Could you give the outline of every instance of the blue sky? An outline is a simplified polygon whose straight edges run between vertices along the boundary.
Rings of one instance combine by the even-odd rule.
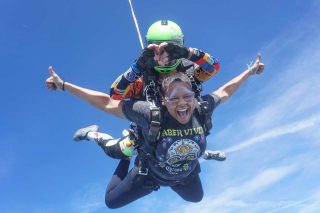
[[[185,202],[167,187],[140,200],[112,212],[199,212],[203,213],[220,212],[320,212],[319,165],[320,90],[320,6],[319,1],[287,0],[255,1],[251,0],[235,1],[181,1],[163,0],[133,1],[134,7],[143,37],[149,25],[160,19],[169,19],[178,23],[184,32],[186,45],[201,49],[220,59],[221,68],[218,74],[204,85],[204,93],[212,92],[246,68],[246,64],[255,59],[257,52],[261,52],[266,68],[262,75],[251,77],[231,99],[217,108],[214,114],[214,128],[208,139],[208,148],[226,150],[228,159],[224,162],[202,161],[202,177],[205,194],[203,201],[197,204]],[[128,1],[40,0],[0,0],[0,51],[1,79],[0,90],[2,99],[0,123],[2,127],[0,157],[0,212],[111,212],[104,206],[104,194],[106,186],[117,164],[116,160],[107,158],[96,144],[88,142],[78,143],[71,141],[75,129],[91,124],[98,124],[102,130],[116,137],[120,137],[122,129],[127,128],[127,122],[105,114],[66,93],[51,92],[46,89],[44,82],[49,75],[46,67],[53,65],[55,69],[65,80],[85,87],[108,92],[110,85],[117,76],[124,71],[139,54],[140,46],[132,19]]]

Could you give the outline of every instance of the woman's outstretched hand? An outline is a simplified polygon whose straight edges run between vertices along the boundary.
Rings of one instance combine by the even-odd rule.
[[[249,67],[251,75],[256,74],[261,74],[263,71],[265,66],[261,61],[261,53],[258,53],[257,58],[254,64],[250,67]]]
[[[52,67],[53,66],[49,66],[48,70],[50,74],[50,76],[51,77],[47,78],[46,83],[48,89],[51,90],[64,90],[64,82],[54,71]]]

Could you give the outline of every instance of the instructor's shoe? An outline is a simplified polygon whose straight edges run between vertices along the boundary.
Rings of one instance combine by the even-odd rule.
[[[75,141],[88,140],[86,136],[87,136],[88,132],[98,132],[99,130],[99,126],[97,125],[92,125],[90,126],[78,129],[75,133],[73,137],[74,142]]]
[[[213,160],[222,161],[226,160],[226,155],[224,151],[216,151],[206,150],[202,156],[203,159],[208,160]]]

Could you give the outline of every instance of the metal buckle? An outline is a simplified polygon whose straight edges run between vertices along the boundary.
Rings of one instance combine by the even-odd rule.
[[[158,91],[157,91],[155,82],[152,79],[148,85],[147,84],[143,92],[144,96],[145,94],[146,100],[150,103],[154,102],[152,101],[157,101]]]
[[[138,172],[139,175],[144,175],[144,176],[148,174],[148,168],[142,168],[140,165]]]

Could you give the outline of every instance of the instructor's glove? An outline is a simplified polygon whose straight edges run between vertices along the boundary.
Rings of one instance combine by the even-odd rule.
[[[170,43],[165,47],[164,46],[164,50],[168,53],[169,57],[169,61],[176,59],[184,58],[187,59],[189,58],[189,52],[188,48],[179,46],[179,45],[174,44]]]
[[[141,54],[138,58],[131,66],[131,67],[135,73],[136,74],[140,76],[146,71],[149,70],[153,69],[154,66],[157,66],[157,62],[154,59],[155,55],[153,50],[148,48],[144,48]]]

